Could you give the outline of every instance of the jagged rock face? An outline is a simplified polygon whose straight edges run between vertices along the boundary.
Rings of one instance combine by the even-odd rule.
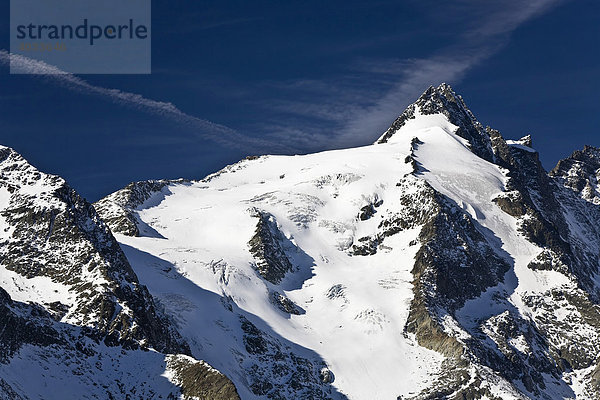
[[[123,189],[112,194],[95,203],[94,206],[98,212],[102,215],[103,219],[114,233],[118,233],[130,236],[139,236],[144,233],[142,227],[142,232],[140,232],[140,221],[135,217],[134,210],[143,205],[153,196],[158,194],[170,184],[177,183],[186,183],[184,179],[178,180],[151,180],[131,183]]]
[[[596,303],[600,300],[600,293],[594,282],[598,257],[600,253],[600,227],[597,222],[600,218],[600,203],[598,199],[597,180],[600,173],[600,149],[589,146],[585,146],[584,150],[575,152],[570,157],[559,162],[549,175],[560,190],[556,190],[555,197],[561,206],[561,212],[568,224],[560,232],[563,237],[567,238],[573,259],[577,268],[574,272],[586,291],[592,294]]]
[[[517,217],[522,217],[520,229],[529,240],[542,247],[549,247],[564,258],[569,252],[569,246],[559,235],[567,229],[567,223],[560,209],[560,205],[555,196],[556,188],[542,166],[537,152],[524,150],[520,147],[508,146],[505,141],[503,145],[497,144],[497,149],[498,162],[503,166],[509,169],[509,180],[507,184],[507,192],[494,200],[505,212]],[[500,138],[500,142],[504,140]]]
[[[228,378],[203,361],[199,361],[187,356],[179,355],[172,355],[167,357],[167,369],[173,373],[175,382],[181,386],[181,392],[184,400],[240,400],[239,396],[235,387]]]
[[[422,227],[419,238],[423,245],[416,257],[414,274],[416,280],[421,278],[421,283],[426,280],[435,287],[437,292],[434,296],[430,295],[430,301],[441,304],[449,310],[454,310],[463,305],[466,300],[476,297],[488,287],[494,286],[503,281],[503,277],[509,268],[507,262],[498,256],[483,236],[476,228],[471,218],[445,199],[437,197],[436,201],[439,208],[437,214]]]
[[[111,232],[92,207],[59,177],[45,174],[37,170],[11,149],[2,147],[0,153],[0,318],[2,326],[0,337],[0,375],[5,392],[16,398],[36,398],[38,387],[55,387],[63,379],[71,379],[75,386],[69,396],[79,397],[82,390],[102,396],[130,396],[136,393],[135,385],[143,384],[137,392],[142,398],[167,395],[177,396],[182,389],[174,383],[155,386],[153,382],[164,370],[164,353],[190,354],[190,349],[166,317],[158,313],[153,300],[146,287],[141,284]],[[139,381],[123,377],[131,373],[126,365],[138,358],[141,365],[149,365],[147,375],[141,373]],[[98,370],[102,368],[104,358],[112,362],[119,378],[106,374],[101,379],[90,366],[95,357]],[[48,369],[64,364],[66,369],[50,376],[38,375],[37,368]],[[23,369],[21,378],[32,379],[35,385],[29,385],[8,371]],[[85,388],[93,384],[99,389]]]
[[[59,177],[44,174],[31,167],[20,155],[5,147],[1,155],[0,167],[3,171],[1,186],[7,200],[0,214],[5,226],[0,255],[0,265],[26,278],[46,277],[66,287],[72,297],[71,304],[57,305],[65,310],[65,315],[60,319],[69,323],[88,328],[91,334],[106,343],[136,348],[141,344],[168,352],[187,352],[184,345],[179,343],[169,331],[168,325],[157,316],[150,296],[145,287],[141,286],[119,246],[106,226],[98,216],[91,205],[84,200]]]
[[[285,236],[281,233],[273,216],[267,213],[255,209],[250,213],[254,216],[258,218],[255,235],[249,240],[250,251],[256,259],[256,269],[263,278],[274,284],[278,284],[284,277],[286,273],[292,271],[292,266],[282,246],[282,242],[285,241]]]
[[[436,193],[426,182],[416,179],[410,175],[405,175],[394,185],[398,188],[401,188],[402,193],[397,200],[401,206],[382,218],[378,225],[377,233],[367,236],[356,238],[351,248],[350,254],[367,256],[376,254],[379,249],[383,246],[386,238],[394,235],[405,230],[417,228],[425,224],[435,217],[438,207],[436,203]],[[361,217],[364,207],[363,207],[359,216],[359,220],[366,220]],[[379,200],[376,203],[378,208],[383,202]]]
[[[600,207],[588,198],[590,193],[577,190],[576,180],[594,180],[593,176],[582,172],[584,168],[591,174],[599,166],[597,149],[587,146],[583,152],[577,151],[568,159],[560,161],[555,169],[548,176],[541,165],[537,152],[522,149],[523,138],[518,146],[504,146],[509,150],[504,150],[501,145],[495,147],[500,163],[509,169],[508,192],[495,200],[503,210],[514,216],[520,217],[520,230],[533,242],[547,249],[529,264],[532,269],[553,269],[576,276],[578,284],[596,299],[600,298],[592,280],[597,271],[595,260],[599,254],[597,244],[600,237],[595,221],[600,220]],[[581,167],[583,161],[573,161],[577,159],[588,160],[585,168]],[[579,170],[583,178],[575,178],[575,170]],[[530,146],[531,138],[525,138]]]
[[[600,149],[589,146],[585,146],[582,151],[576,151],[569,157],[560,161],[554,169],[550,172],[550,176],[560,180],[562,184],[580,195],[580,197],[593,204],[600,205],[600,190],[598,183],[600,176]]]
[[[251,322],[241,316],[241,328],[244,333],[243,340],[246,350],[250,356],[246,367],[247,377],[252,393],[257,396],[264,396],[271,398],[332,399],[332,390],[328,383],[332,383],[330,379],[323,382],[322,370],[325,366],[323,362],[315,364],[315,361],[297,354],[269,335],[259,329]]]
[[[420,345],[448,355],[461,356],[463,347],[455,340],[444,332],[441,326],[445,313],[451,314],[469,299],[479,296],[484,290],[501,282],[509,267],[507,263],[497,255],[480,232],[475,227],[471,219],[453,203],[436,191],[425,181],[418,180],[411,176],[406,176],[396,184],[405,194],[400,199],[401,209],[382,221],[379,225],[380,231],[372,237],[358,238],[358,244],[353,245],[352,254],[366,256],[375,254],[386,239],[408,229],[418,227],[420,231],[418,241],[421,246],[415,257],[415,263],[412,271],[415,296],[411,303],[410,312],[406,325],[406,331],[417,335]]]
[[[304,310],[302,309],[292,301],[288,298],[279,292],[273,291],[270,295],[272,303],[278,307],[282,312],[290,314],[300,315],[304,313]]]
[[[23,344],[31,344],[39,346],[47,346],[61,342],[60,335],[54,328],[50,322],[51,320],[50,314],[42,307],[33,305],[29,307],[25,305],[20,305],[13,302],[8,294],[4,289],[0,288],[0,323],[3,328],[0,334],[0,362],[6,362],[20,349]]]
[[[0,322],[3,328],[0,337],[0,399],[12,400],[18,399],[101,398],[168,398],[234,400],[239,399],[236,389],[229,379],[205,363],[182,354],[166,356],[152,351],[133,350],[120,346],[106,347],[89,337],[85,329],[72,325],[60,323],[43,307],[37,304],[28,304],[12,301],[6,292],[0,288]]]
[[[499,257],[484,237],[476,228],[470,218],[447,200],[435,192],[436,211],[422,227],[419,237],[422,246],[417,253],[413,270],[415,296],[412,302],[405,331],[416,334],[420,345],[457,358],[463,353],[463,349],[456,340],[443,331],[442,325],[447,314],[454,315],[454,311],[463,306],[466,300],[478,297],[483,291],[502,282],[505,274],[509,269],[508,263]]]

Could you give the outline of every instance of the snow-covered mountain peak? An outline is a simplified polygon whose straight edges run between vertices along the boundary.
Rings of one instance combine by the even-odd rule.
[[[0,146],[0,169],[2,173],[0,176],[0,186],[9,194],[16,194],[27,197],[38,202],[42,199],[51,201],[50,193],[66,183],[64,180],[58,176],[41,173],[18,153],[11,148],[4,146]],[[4,195],[5,200],[9,199]]]
[[[510,142],[497,131],[481,125],[449,84],[428,88],[373,145],[298,156],[261,156],[243,160],[197,182],[152,181],[135,183],[95,204],[115,233],[140,279],[180,323],[182,335],[191,343],[193,355],[204,359],[232,378],[243,398],[313,398],[508,399],[593,398],[600,366],[595,354],[600,354],[600,309],[595,302],[600,297],[597,258],[600,247],[600,231],[588,218],[600,220],[598,208],[583,200],[596,193],[597,171],[593,150],[588,149],[568,166],[574,164],[587,189],[579,195],[545,172],[528,136]],[[568,341],[559,332],[570,332]]]
[[[227,399],[237,398],[235,388],[227,378],[215,372],[206,364],[189,357],[190,349],[169,319],[162,314],[145,286],[141,284],[111,232],[92,206],[61,178],[40,172],[14,150],[3,146],[0,150],[0,399],[85,398],[118,398],[136,393],[137,398],[172,398],[186,392],[197,393],[197,389],[189,388],[190,381],[197,387],[198,378],[207,383],[201,390],[227,391]],[[190,379],[188,374],[210,374],[208,379],[195,375]]]
[[[389,129],[380,136],[376,143],[389,143],[392,137],[406,130],[401,129],[410,122],[416,127],[425,128],[440,126],[444,129],[448,127],[448,123],[454,126],[453,131],[459,136],[468,141],[470,150],[480,157],[489,161],[493,160],[493,154],[490,136],[484,127],[477,120],[460,95],[456,94],[449,84],[443,83],[437,87],[431,86],[393,122]],[[432,116],[439,116],[436,118],[428,118]]]
[[[89,326],[90,300],[54,267],[70,264],[69,277],[96,270],[104,280],[83,282],[92,294],[102,292],[125,312],[113,325],[115,312],[90,322],[140,347],[186,352],[188,356],[157,355],[159,362],[166,361],[165,376],[177,384],[186,375],[194,388],[202,390],[193,371],[170,378],[174,364],[199,367],[191,357],[205,360],[232,380],[243,399],[494,399],[600,399],[600,227],[600,149],[588,147],[565,160],[549,175],[543,168],[528,136],[511,142],[491,128],[482,126],[448,84],[427,89],[374,145],[295,156],[251,156],[200,180],[157,180],[133,183],[90,206],[76,197],[48,195],[73,206],[61,211],[43,202],[37,212],[17,196],[4,196],[0,214],[5,247],[0,247],[0,284],[0,322],[4,305],[38,296],[38,281],[45,276],[63,296],[53,295],[63,313],[54,312],[61,323]],[[26,176],[30,170],[11,152],[0,164],[0,177]],[[0,390],[7,375],[12,386],[20,384],[13,365],[0,370]],[[18,276],[30,266],[40,269],[30,281]],[[132,276],[116,279],[104,271],[126,271]],[[189,347],[176,346],[180,337],[169,330],[175,326]],[[82,260],[81,252],[90,241],[93,245]],[[226,384],[235,399],[235,387]],[[93,256],[98,262],[85,264]]]

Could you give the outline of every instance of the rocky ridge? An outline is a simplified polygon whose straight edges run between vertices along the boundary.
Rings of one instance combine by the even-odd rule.
[[[36,362],[36,357],[44,357],[49,369],[56,362],[67,362],[67,373],[72,371],[72,378],[56,376],[31,376],[40,387],[58,385],[61,378],[99,384],[95,396],[113,396],[164,397],[181,393],[176,383],[153,388],[151,376],[141,377],[139,381],[120,378],[109,384],[102,384],[94,379],[94,369],[89,369],[90,359],[111,359],[117,370],[127,375],[134,371],[120,370],[119,366],[137,358],[143,364],[152,358],[155,371],[166,354],[190,355],[189,347],[166,317],[159,312],[147,288],[141,284],[108,227],[100,218],[92,206],[82,198],[61,178],[40,172],[10,148],[2,147],[0,151],[0,217],[2,229],[0,253],[1,283],[0,294],[2,327],[0,358],[7,368],[19,369],[19,363]],[[6,392],[24,398],[35,397],[35,389],[30,390],[14,375],[9,378],[0,372]]]

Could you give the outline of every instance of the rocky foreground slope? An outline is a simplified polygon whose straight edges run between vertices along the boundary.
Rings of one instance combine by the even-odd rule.
[[[237,398],[236,389],[230,381],[207,364],[191,357],[190,347],[176,330],[168,317],[160,313],[146,287],[141,284],[112,233],[93,208],[60,178],[40,172],[10,148],[0,147],[0,399],[91,398],[193,398]],[[190,386],[189,375],[200,378]]]
[[[93,396],[142,398],[179,397],[263,399],[600,399],[600,150],[589,146],[560,162],[549,174],[543,168],[529,136],[507,141],[498,131],[482,125],[447,84],[430,88],[396,120],[374,145],[300,156],[264,156],[245,159],[199,181],[150,181],[134,183],[90,206],[57,178],[41,174],[9,149],[3,149],[1,206],[1,317],[12,327],[1,334],[0,385],[10,397],[43,398],[44,387],[69,378],[80,395],[89,387]],[[25,382],[38,382],[32,390]]]

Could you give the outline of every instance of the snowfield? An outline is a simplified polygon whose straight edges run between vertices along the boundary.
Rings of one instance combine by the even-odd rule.
[[[442,358],[439,354],[418,346],[412,338],[403,334],[412,295],[411,271],[417,246],[409,244],[417,238],[417,228],[402,232],[386,241],[386,250],[368,258],[349,255],[345,250],[354,239],[374,233],[381,219],[377,216],[399,208],[397,181],[413,170],[404,160],[409,153],[412,135],[397,143],[326,152],[303,156],[269,156],[243,161],[201,182],[171,185],[139,208],[137,216],[156,233],[143,237],[116,235],[140,280],[177,321],[181,332],[192,345],[194,352],[234,380],[242,398],[253,398],[253,393],[244,392],[244,373],[236,359],[240,333],[227,332],[235,317],[222,304],[221,298],[230,298],[260,328],[273,331],[287,341],[318,355],[335,375],[333,385],[350,398],[391,398],[418,392],[436,372]],[[258,223],[248,210],[257,207],[273,215],[281,231],[296,248],[289,253],[296,270],[275,286],[256,274],[248,245]],[[269,299],[269,290],[277,289],[305,311],[300,315],[282,313]],[[356,221],[360,208],[374,199],[385,200],[374,217],[366,221]]]

